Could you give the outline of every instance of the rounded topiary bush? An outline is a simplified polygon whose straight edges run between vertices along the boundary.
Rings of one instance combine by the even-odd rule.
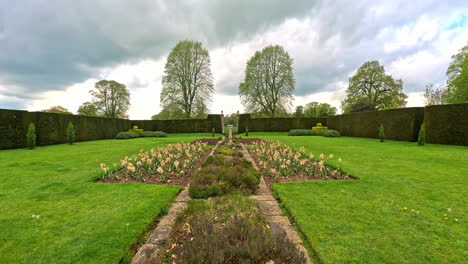
[[[119,132],[116,136],[115,138],[118,139],[129,139],[136,138],[140,137],[139,133],[135,132]]]
[[[144,137],[167,137],[167,134],[161,131],[145,131],[141,133],[141,136]]]
[[[295,130],[291,130],[288,132],[288,136],[315,136],[316,134],[313,130],[303,129],[293,129]]]
[[[324,137],[340,137],[340,133],[338,131],[334,130],[326,130],[323,134]]]

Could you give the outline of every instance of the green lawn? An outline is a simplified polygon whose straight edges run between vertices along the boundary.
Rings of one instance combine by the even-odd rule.
[[[188,142],[198,138],[211,137],[211,134],[171,134],[166,138],[142,138],[127,140],[105,140],[39,147],[34,150],[21,149],[0,151],[0,263],[118,263],[122,257],[129,259],[129,248],[145,230],[155,217],[165,210],[180,188],[176,186],[161,186],[131,183],[125,184],[97,183],[91,182],[101,174],[99,164],[117,162],[126,155],[138,153],[139,149],[149,150],[154,147],[182,141]],[[33,221],[32,214],[39,214],[40,218]]]
[[[353,181],[304,182],[275,184],[273,189],[283,202],[286,209],[295,219],[312,247],[311,252],[316,252],[315,260],[319,263],[465,263],[468,258],[467,198],[468,192],[468,148],[461,146],[435,145],[429,144],[422,147],[413,142],[386,141],[382,144],[376,139],[342,137],[338,138],[312,137],[288,137],[286,133],[251,133],[248,137],[260,137],[268,140],[279,141],[298,147],[303,145],[309,151],[317,155],[323,152],[327,156],[331,153],[343,159],[344,170],[360,179]],[[444,213],[449,217],[446,221]]]

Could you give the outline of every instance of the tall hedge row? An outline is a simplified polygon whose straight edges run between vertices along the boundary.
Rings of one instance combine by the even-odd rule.
[[[426,134],[426,142],[437,144],[447,144],[468,146],[468,103],[463,104],[454,104],[444,105],[426,106],[424,118]]]
[[[145,130],[158,131],[162,131],[168,133],[211,133],[214,127],[216,133],[222,133],[221,119],[220,115],[214,115],[210,114],[206,119],[194,119],[172,120],[139,120],[131,121],[132,126],[137,126]]]
[[[123,131],[128,130],[131,126],[131,120],[81,116],[64,114],[37,112],[32,112],[17,110],[10,110],[0,109],[0,149],[22,148],[26,146],[26,137],[27,129],[30,123],[34,123],[36,127],[37,145],[41,146],[54,144],[67,143],[67,127],[70,120],[75,128],[75,141],[85,141],[101,139],[109,139],[114,138],[117,133]]]
[[[241,114],[239,117],[239,133],[243,133],[248,126],[249,132],[287,132],[293,129],[310,129],[318,123],[322,123],[323,126],[326,126],[327,122],[327,118],[251,118],[250,114]]]
[[[334,116],[328,118],[328,125],[329,129],[333,129],[339,131],[341,135],[345,136],[358,137],[377,138],[380,125],[383,124],[385,129],[385,138],[390,140],[411,141],[417,141],[419,129],[424,119],[424,107],[416,107],[414,108],[408,108],[366,112],[353,113]]]

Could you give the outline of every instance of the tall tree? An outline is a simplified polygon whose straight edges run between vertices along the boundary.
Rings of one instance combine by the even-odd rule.
[[[447,94],[445,99],[447,103],[463,103],[468,102],[468,45],[467,45],[458,51],[460,52],[452,56],[452,61],[449,66],[446,73],[448,78],[447,83]]]
[[[438,105],[443,104],[446,98],[447,90],[443,88],[439,88],[435,89],[433,84],[431,83],[427,85],[424,93],[425,101],[425,105]]]
[[[407,97],[402,91],[403,83],[401,79],[395,79],[390,75],[386,75],[385,72],[384,67],[380,65],[378,61],[367,61],[357,70],[356,74],[349,79],[349,85],[347,89],[347,98],[342,103],[343,112],[349,112],[352,105],[360,101],[366,101],[374,105],[378,110],[390,107],[400,108],[405,106]]]
[[[165,108],[170,105],[175,105],[184,111],[186,119],[194,116],[192,115],[199,115],[207,112],[207,104],[210,100],[214,91],[213,84],[213,79],[210,67],[210,59],[208,51],[202,47],[202,43],[186,40],[180,42],[173,48],[168,57],[165,67],[165,72],[162,79],[163,88],[161,94],[161,105]]]
[[[85,102],[79,107],[77,113],[79,114],[77,115],[92,116],[98,116],[97,111],[98,113],[98,110],[94,103],[90,102]]]
[[[374,111],[376,110],[376,106],[372,103],[366,100],[360,100],[350,105],[346,112],[359,112]]]
[[[304,117],[304,107],[300,105],[298,107],[297,105],[294,115],[296,118],[300,118]]]
[[[285,50],[279,45],[265,47],[262,51],[258,51],[251,57],[247,63],[244,82],[240,84],[239,91],[242,103],[248,111],[265,113],[268,116],[273,117],[279,113],[286,112],[291,105],[293,98],[293,94],[295,90],[295,80],[293,74],[293,70],[292,66],[293,60]]]
[[[326,117],[336,115],[337,110],[336,107],[332,107],[329,103],[324,103],[312,102],[307,104],[304,111],[304,115],[307,117]]]
[[[128,118],[127,112],[130,106],[130,92],[125,85],[112,80],[111,81],[105,80],[101,80],[95,84],[95,90],[89,90],[90,94],[94,97],[92,102],[97,109],[97,114],[104,117],[113,118]]]
[[[67,109],[61,106],[53,106],[48,109],[42,111],[44,112],[55,113],[67,114],[71,114],[69,115],[73,114]]]

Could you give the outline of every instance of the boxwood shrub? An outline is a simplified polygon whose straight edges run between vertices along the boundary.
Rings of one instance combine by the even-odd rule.
[[[141,136],[144,137],[167,137],[167,134],[161,131],[145,131],[141,133]]]
[[[327,130],[323,132],[323,136],[328,137],[340,137],[340,133],[339,132],[335,130],[329,130],[331,129]]]
[[[313,130],[303,129],[293,129],[295,130],[291,130],[288,132],[288,136],[315,136],[316,134]]]
[[[138,138],[140,135],[136,132],[120,132],[116,135],[116,139],[127,139]]]

